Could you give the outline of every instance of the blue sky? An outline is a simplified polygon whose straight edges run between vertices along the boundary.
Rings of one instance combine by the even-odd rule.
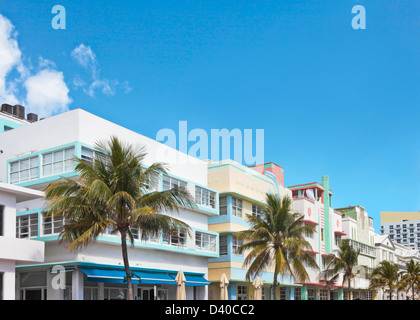
[[[420,3],[413,1],[390,0],[302,1],[86,1],[0,1],[0,14],[9,20],[17,33],[14,37],[19,47],[21,69],[10,67],[5,77],[7,83],[13,83],[13,96],[36,110],[47,98],[55,101],[64,108],[81,108],[153,138],[161,128],[178,129],[178,121],[187,120],[189,129],[265,129],[265,161],[272,161],[284,167],[286,185],[320,181],[322,175],[329,175],[334,207],[362,204],[374,219],[375,231],[379,231],[381,211],[420,211],[419,174],[420,31]],[[34,92],[42,70],[48,70],[54,80],[47,83],[62,85],[54,97],[38,97]],[[366,8],[366,30],[355,30],[351,28],[352,7],[359,4]],[[66,30],[53,30],[51,8],[58,3],[66,8]],[[76,55],[81,51],[90,59],[81,64]]]

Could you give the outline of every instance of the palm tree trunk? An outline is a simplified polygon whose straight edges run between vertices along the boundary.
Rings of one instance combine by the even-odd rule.
[[[121,233],[122,249],[122,253],[125,270],[126,274],[127,282],[127,287],[128,291],[127,300],[133,300],[133,291],[131,279],[131,275],[129,265],[128,255],[127,246],[127,234],[124,230],[124,232],[119,232]]]
[[[347,279],[348,283],[348,300],[351,300],[351,282],[350,278]]]
[[[277,280],[277,265],[275,265],[274,275],[273,284],[273,291],[274,289],[273,299],[276,300],[277,296],[276,292]]]
[[[414,288],[414,284],[412,287],[412,300],[416,300],[414,298],[414,292],[415,294]]]

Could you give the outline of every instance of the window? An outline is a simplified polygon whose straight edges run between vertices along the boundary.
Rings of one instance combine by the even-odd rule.
[[[196,247],[202,250],[210,251],[215,252],[216,250],[216,236],[214,235],[204,233],[196,231],[195,236],[195,241]]]
[[[341,241],[341,237],[342,236],[335,234],[335,244],[336,246],[340,246]]]
[[[261,217],[262,213],[262,209],[258,206],[256,204],[252,204],[252,215],[259,217]]]
[[[225,195],[224,197],[220,197],[219,200],[219,214],[222,215],[227,215],[227,198]]]
[[[146,242],[150,242],[159,243],[160,241],[160,232],[156,233],[158,234],[153,234],[145,235],[142,239],[142,234],[140,230],[137,228],[132,228],[131,231],[133,235],[134,239],[140,240]]]
[[[321,241],[324,241],[324,230],[325,229],[321,228]]]
[[[222,256],[228,255],[228,248],[227,239],[227,235],[220,235],[219,238],[219,255]]]
[[[195,189],[195,199],[197,204],[200,205],[213,208],[216,208],[215,200],[216,192],[211,191],[207,189],[196,186]]]
[[[98,300],[98,288],[94,287],[87,287],[85,286],[83,290],[84,290],[84,292],[83,296],[84,300]]]
[[[25,215],[20,216],[16,217],[16,237],[19,238],[27,238],[38,237],[38,215],[36,212],[35,214]]]
[[[24,159],[17,161],[11,162],[9,167],[10,171],[10,183],[15,184],[24,182],[34,180],[39,178],[39,169],[38,171],[39,165],[38,156]]]
[[[173,178],[166,175],[163,175],[163,190],[169,190],[176,187],[186,187],[187,183],[178,179]]]
[[[157,289],[157,295],[156,299],[159,300],[168,300],[168,290],[166,289]]]
[[[179,230],[169,233],[164,233],[163,236],[163,243],[168,245],[179,246],[186,246],[187,234],[188,233],[184,230]]]
[[[239,285],[237,291],[237,300],[248,300],[248,295],[247,286],[243,286]]]
[[[104,300],[126,300],[127,298],[127,289],[119,288],[104,288]]]
[[[297,300],[301,300],[301,288],[295,288],[294,291],[294,299]]]
[[[90,162],[94,159],[94,150],[83,147],[82,146],[81,153],[81,159],[85,161]]]
[[[47,216],[44,212],[43,215],[43,235],[50,235],[57,234],[61,232],[64,224],[64,217],[60,215],[61,216],[50,216],[52,215]]]
[[[239,253],[239,249],[243,244],[243,240],[241,240],[237,239],[234,235],[232,238],[232,244],[233,254],[238,255],[242,255]]]
[[[328,290],[326,289],[320,289],[320,300],[327,300],[329,299]]]
[[[286,287],[280,287],[280,300],[286,300],[286,295],[287,291]]]
[[[75,162],[74,159],[74,147],[64,149],[48,153],[42,154],[42,167],[43,171],[42,175],[45,177],[64,173],[73,171]]]
[[[314,289],[308,289],[308,300],[315,300],[316,298],[316,290]]]
[[[232,197],[232,215],[239,217],[242,217],[242,201],[243,200]]]

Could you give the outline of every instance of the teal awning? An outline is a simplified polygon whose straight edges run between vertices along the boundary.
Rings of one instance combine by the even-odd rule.
[[[185,275],[186,281],[185,285],[188,286],[199,286],[210,285],[211,283],[202,276],[198,275]]]
[[[86,274],[87,278],[87,281],[97,282],[112,283],[126,283],[126,274],[125,270],[107,269],[90,268],[82,267],[78,267],[82,272]],[[140,284],[140,279],[135,276],[131,278],[133,284]]]
[[[140,283],[143,284],[167,284],[176,285],[175,279],[171,277],[168,273],[151,272],[141,271],[133,271],[134,275],[140,278]]]
[[[124,269],[97,268],[83,267],[78,267],[87,277],[86,281],[110,283],[126,283],[126,273]],[[132,278],[132,284],[162,284],[177,285],[175,280],[177,273],[175,272],[140,271],[135,271],[131,270]],[[185,286],[199,286],[210,285],[210,282],[205,279],[203,275],[195,275],[185,274],[186,281]]]

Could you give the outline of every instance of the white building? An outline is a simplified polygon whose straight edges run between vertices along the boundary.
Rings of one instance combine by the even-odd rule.
[[[287,187],[292,191],[293,201],[293,211],[297,212],[303,215],[305,224],[310,224],[315,226],[316,232],[311,236],[307,235],[306,240],[312,245],[312,254],[319,267],[308,269],[309,278],[303,285],[302,291],[306,293],[304,298],[310,300],[343,300],[347,284],[343,284],[341,275],[334,284],[329,284],[320,274],[327,268],[326,257],[336,252],[342,237],[347,234],[343,231],[343,227],[342,214],[332,209],[332,192],[329,188],[329,180],[328,176],[322,176],[322,183],[315,182]]]
[[[40,263],[44,262],[44,242],[16,238],[16,206],[23,202],[37,199],[43,197],[43,193],[39,191],[6,184],[0,182],[0,300],[15,300],[15,271],[16,265],[32,263]],[[27,225],[25,231],[29,231]]]
[[[385,260],[398,264],[402,271],[406,269],[406,264],[412,259],[416,262],[420,262],[420,252],[415,249],[407,247],[392,240],[389,235],[381,235],[375,234],[375,245],[377,253],[375,263],[376,263],[375,267],[379,266],[381,262]],[[392,298],[394,300],[400,300],[411,299],[411,291],[408,292],[402,291],[394,292]],[[389,300],[389,292],[384,292],[382,289],[378,291],[377,300]]]
[[[357,205],[343,208],[337,208],[336,210],[342,214],[343,231],[346,235],[342,239],[350,239],[350,245],[355,249],[360,250],[358,261],[358,265],[353,272],[359,271],[358,275],[351,282],[353,299],[370,300],[375,299],[375,292],[369,289],[370,282],[369,279],[369,275],[375,266],[376,251],[375,246],[375,235],[373,225],[373,220],[362,206]]]
[[[207,187],[207,163],[188,156],[153,140],[79,109],[34,122],[19,123],[16,128],[0,133],[1,148],[0,159],[0,180],[19,186],[42,191],[50,182],[63,177],[75,177],[73,157],[82,158],[92,157],[95,143],[100,140],[108,140],[112,134],[129,143],[146,146],[147,156],[144,162],[146,166],[156,161],[169,163],[169,176],[161,176],[157,188],[161,190],[177,184],[183,184],[196,199],[198,209],[192,210],[182,209],[179,214],[168,212],[166,214],[175,216],[190,225],[192,232],[192,237],[181,234],[176,237],[159,237],[146,242],[136,239],[133,247],[129,247],[129,259],[131,268],[141,280],[134,283],[134,294],[136,299],[175,299],[176,289],[174,278],[179,270],[183,270],[187,278],[187,299],[207,299],[207,286],[208,258],[218,257],[218,233],[208,231],[208,217],[218,216],[218,192]],[[96,242],[80,252],[69,252],[63,244],[58,244],[58,233],[63,222],[44,217],[43,212],[44,204],[41,199],[19,202],[15,232],[18,238],[29,238],[45,245],[45,262],[21,265],[17,267],[17,288],[20,299],[124,299],[126,295],[120,241],[118,236],[103,234]],[[66,268],[66,289],[54,289],[51,284],[54,276],[51,272],[53,267],[59,265]],[[23,223],[29,221],[30,232],[24,232]],[[0,112],[0,127],[2,117]]]

